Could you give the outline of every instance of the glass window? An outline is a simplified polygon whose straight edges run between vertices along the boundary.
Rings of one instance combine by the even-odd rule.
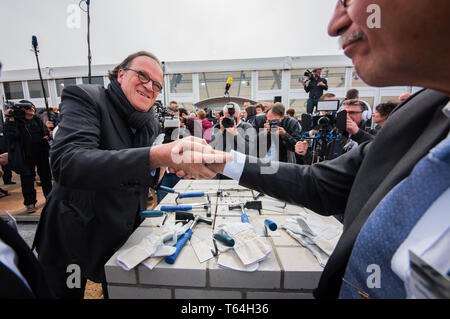
[[[22,87],[22,83],[19,81],[15,82],[5,82],[3,83],[5,96],[7,100],[22,99],[24,98],[23,88]]]
[[[233,77],[233,81],[229,90],[230,96],[234,96],[247,98],[251,98],[251,71],[236,71],[234,72],[206,73],[204,72],[199,74],[199,80],[200,100],[216,97],[224,96],[225,86],[229,77]]]
[[[306,78],[304,75],[306,69],[294,69],[290,71],[292,72],[291,73],[290,88],[293,89],[303,89],[302,81],[306,80]],[[310,69],[309,69],[310,71],[312,70]]]
[[[265,71],[259,71],[258,74],[258,90],[281,90],[282,72],[281,70],[267,70]]]
[[[44,96],[42,90],[41,82],[40,80],[37,80],[33,81],[28,81],[28,85],[30,96],[30,98],[43,98]],[[45,92],[47,98],[49,97],[48,84],[46,80],[43,81]]]
[[[102,76],[95,76],[91,77],[91,84],[95,84],[97,85],[104,86],[104,80]],[[82,80],[83,84],[89,84],[89,80],[88,77],[83,77]]]
[[[353,67],[352,78],[352,87],[366,87],[368,86],[359,76],[354,68]]]
[[[170,93],[192,93],[193,88],[192,83],[192,74],[183,74],[177,73],[179,74],[171,74],[169,75],[170,83]]]
[[[76,78],[66,78],[64,79],[57,79],[55,80],[57,92],[57,96],[60,97],[63,89],[66,87],[73,85],[76,85]]]
[[[326,79],[328,84],[329,89],[330,88],[336,88],[345,87],[345,68],[324,68],[321,73],[321,77]]]

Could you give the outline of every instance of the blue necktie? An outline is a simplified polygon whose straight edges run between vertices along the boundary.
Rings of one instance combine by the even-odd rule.
[[[397,249],[407,237],[414,226],[427,210],[440,195],[450,187],[450,137],[447,137],[431,150],[429,154],[419,161],[409,176],[390,191],[374,210],[362,228],[355,242],[345,273],[340,292],[340,298],[359,298],[358,289],[369,294],[370,298],[405,298],[406,294],[403,281],[391,270],[391,260]],[[379,266],[381,278],[380,288],[369,288],[367,282],[368,278],[371,274],[367,267],[374,264]]]

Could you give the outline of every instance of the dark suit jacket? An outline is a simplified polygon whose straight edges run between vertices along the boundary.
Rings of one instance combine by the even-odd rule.
[[[157,183],[158,173],[151,177],[149,154],[150,147],[132,148],[132,131],[118,115],[102,87],[94,85],[67,86],[62,95],[62,119],[55,134],[51,152],[51,162],[55,184],[43,210],[35,240],[39,258],[53,289],[58,292],[58,285],[65,285],[67,275],[66,270],[68,264],[79,264],[83,276],[97,282],[104,280],[104,265],[117,249],[121,247],[141,221],[138,212],[147,208],[148,188]]]
[[[52,298],[52,295],[44,277],[43,272],[36,258],[20,235],[7,224],[0,219],[0,239],[12,249],[16,254],[18,262],[18,268],[30,287],[32,291],[28,289],[19,277],[4,265],[0,262],[0,298],[16,299],[29,298]]]
[[[362,144],[336,159],[311,166],[304,166],[281,163],[277,174],[261,175],[260,167],[267,164],[261,162],[252,164],[247,160],[240,182],[241,185],[257,190],[290,203],[302,205],[320,214],[327,215],[344,214],[344,231],[322,274],[315,296],[319,298],[337,298],[347,263],[354,243],[363,225],[373,210],[388,192],[401,181],[410,174],[416,163],[427,154],[430,149],[447,136],[450,128],[450,120],[442,113],[442,109],[450,99],[447,95],[431,90],[422,90],[396,108],[374,140]]]

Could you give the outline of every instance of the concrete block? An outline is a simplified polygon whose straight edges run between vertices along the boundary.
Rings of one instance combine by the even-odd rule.
[[[200,289],[175,289],[175,299],[242,299],[242,293],[239,291],[220,290]]]
[[[114,299],[171,299],[171,289],[153,288],[136,287],[126,286],[122,286],[108,285],[109,298]]]
[[[108,261],[105,265],[105,271],[106,279],[108,283],[118,283],[135,284],[137,283],[135,270],[126,271],[121,268],[116,262],[117,256],[126,250],[129,249],[140,242],[150,231],[147,227],[140,227],[131,235],[127,241]]]
[[[138,266],[139,280],[141,284],[159,285],[168,286],[179,286],[202,287],[206,287],[206,263],[200,264],[190,243],[186,243],[174,264],[171,265],[162,260],[152,271],[142,265]]]
[[[259,267],[257,271],[253,272],[243,272],[234,270],[218,268],[217,259],[210,260],[209,267],[210,285],[213,287],[242,288],[252,288],[273,289],[280,288],[281,274],[279,266],[273,251],[266,259],[259,263]]]
[[[323,269],[319,264],[317,260],[308,249],[301,247],[277,247],[277,253],[281,262],[281,265],[284,270],[284,289],[312,289],[316,288],[319,280],[322,273]]]
[[[283,291],[285,292],[277,292],[257,291],[251,291],[247,292],[247,299],[314,299],[312,293],[302,293]]]

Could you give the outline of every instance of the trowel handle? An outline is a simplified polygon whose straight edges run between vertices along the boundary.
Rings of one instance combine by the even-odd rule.
[[[264,223],[271,231],[275,231],[277,228],[277,224],[274,222],[268,219],[265,219]]]
[[[213,235],[213,238],[221,242],[225,245],[229,247],[233,247],[235,243],[234,239],[230,236],[225,234],[217,233]]]
[[[241,216],[241,222],[244,223],[250,223],[249,219],[247,215],[248,214],[242,213]]]
[[[173,264],[178,256],[181,250],[192,235],[192,229],[188,229],[177,241],[176,245],[175,243],[176,250],[174,254],[165,257],[165,261],[169,264]]]
[[[143,210],[142,212],[141,210],[140,216],[146,218],[158,217],[163,216],[164,212],[160,210]]]
[[[205,196],[205,193],[203,192],[193,192],[189,193],[181,193],[177,196],[180,198],[197,197]]]
[[[160,209],[162,211],[183,211],[192,210],[192,205],[179,205],[177,206],[161,206]]]
[[[160,190],[170,193],[175,193],[176,191],[174,189],[163,186],[160,186],[159,189]]]

